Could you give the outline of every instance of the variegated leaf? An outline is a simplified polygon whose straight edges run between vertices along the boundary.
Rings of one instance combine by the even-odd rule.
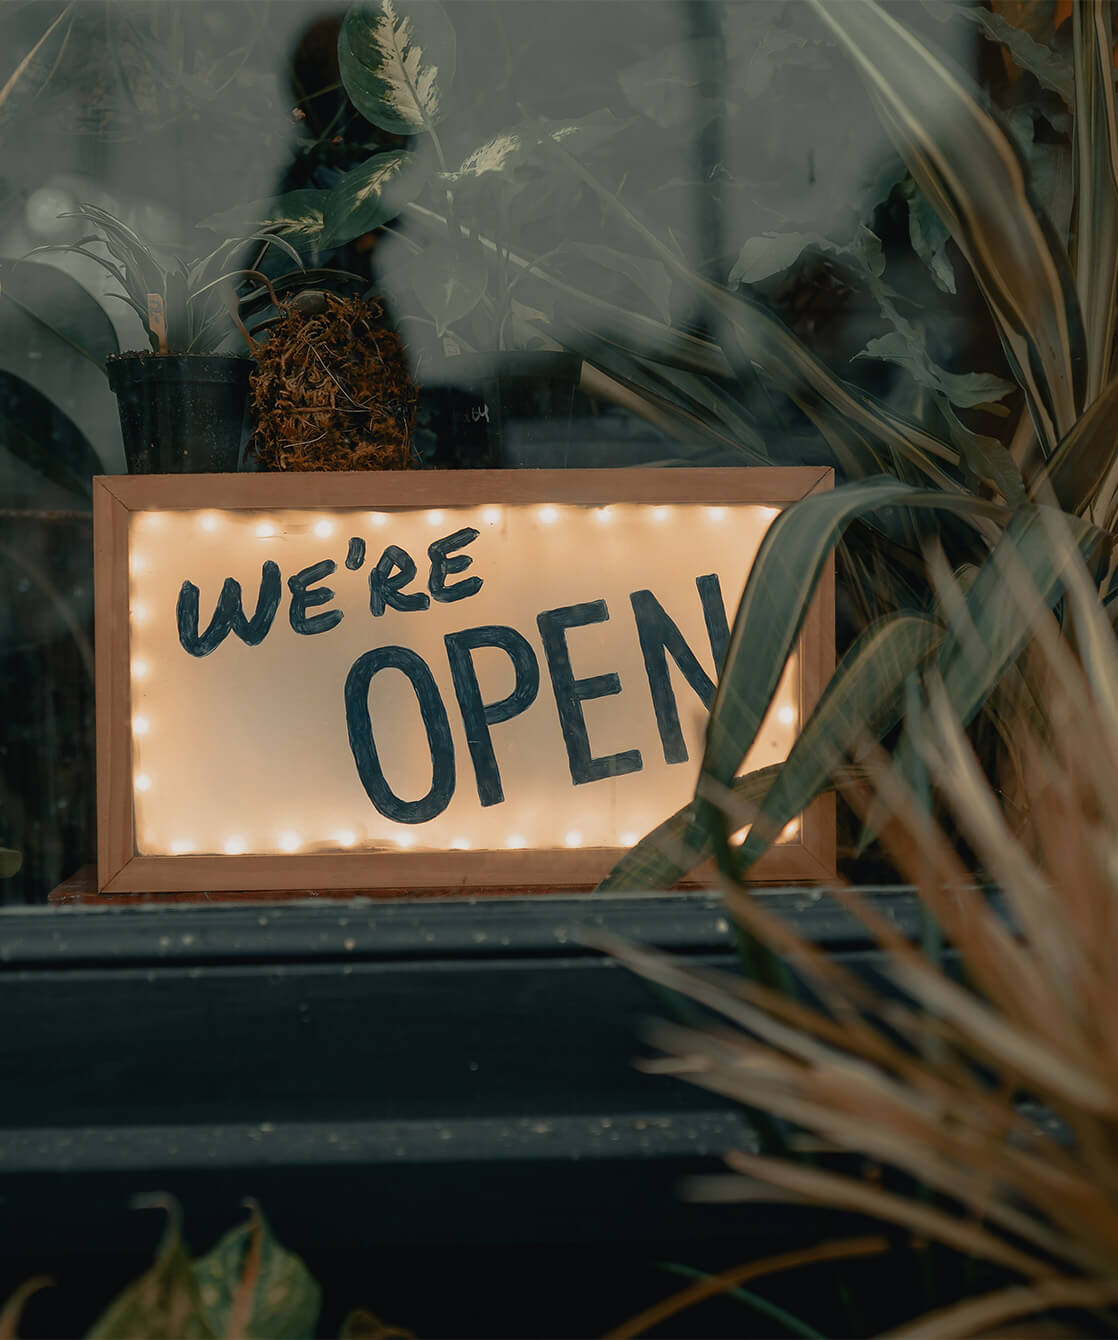
[[[396,216],[423,188],[427,175],[417,156],[405,150],[394,150],[374,156],[345,174],[330,191],[325,204],[324,217],[325,234],[323,246],[337,247],[379,227]]]
[[[549,139],[581,154],[591,152],[612,138],[629,123],[618,118],[608,109],[603,108],[575,120],[554,120],[535,118],[500,132],[466,155],[457,171],[445,175],[444,180],[456,190],[480,178],[495,177],[516,184],[522,169],[538,163],[541,142]]]
[[[862,74],[887,128],[916,183],[946,225],[970,265],[992,313],[1014,375],[1024,389],[1041,445],[1049,453],[1074,423],[1082,407],[1086,375],[1083,323],[1068,259],[1049,222],[1030,198],[1026,170],[1017,148],[982,103],[966,77],[943,62],[873,0],[848,0],[840,5],[810,0],[823,22],[838,36]]]
[[[215,1335],[253,1340],[271,1340],[314,1335],[321,1304],[321,1289],[300,1257],[278,1243],[259,1208],[250,1202],[251,1219],[227,1232],[207,1254],[193,1263],[193,1276],[209,1324]]]
[[[217,1333],[211,1329],[193,1271],[190,1258],[181,1237],[178,1206],[152,1198],[134,1202],[167,1208],[168,1223],[154,1264],[113,1300],[87,1333],[87,1340],[211,1340]]]
[[[455,30],[439,0],[380,0],[376,3],[358,5],[348,11],[342,25],[338,46],[339,67],[344,88],[356,108],[371,123],[394,134],[407,135],[433,130],[445,113],[444,99],[453,79],[456,54]]]
[[[329,192],[324,189],[303,189],[237,206],[202,220],[198,226],[227,237],[241,237],[252,230],[266,229],[296,241],[303,241],[312,246],[320,245],[324,234],[324,211]]]

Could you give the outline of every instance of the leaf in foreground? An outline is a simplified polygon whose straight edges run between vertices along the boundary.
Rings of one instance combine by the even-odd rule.
[[[87,1340],[213,1340],[217,1333],[210,1326],[195,1279],[190,1258],[181,1237],[178,1208],[170,1201],[152,1199],[144,1204],[165,1209],[169,1220],[154,1265],[116,1298],[88,1332]]]
[[[212,1331],[219,1336],[236,1336],[240,1340],[285,1340],[314,1335],[321,1303],[321,1290],[301,1258],[278,1243],[258,1207],[252,1206],[249,1220],[229,1231],[208,1253],[193,1264],[193,1275]]]

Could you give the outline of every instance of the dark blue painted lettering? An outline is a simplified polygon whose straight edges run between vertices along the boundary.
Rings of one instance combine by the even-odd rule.
[[[456,780],[454,752],[448,717],[437,686],[425,661],[415,651],[399,646],[384,646],[364,653],[354,664],[347,675],[344,694],[348,739],[360,779],[371,801],[381,814],[392,821],[413,824],[425,823],[443,812],[453,796]],[[426,734],[432,766],[432,784],[426,795],[417,801],[403,801],[389,787],[378,756],[369,711],[369,691],[373,677],[380,671],[389,668],[400,670],[407,676],[417,698]]]
[[[566,635],[566,629],[608,621],[609,615],[605,600],[598,600],[542,612],[537,618],[567,752],[572,783],[576,785],[608,777],[623,775],[641,770],[643,766],[640,752],[634,749],[599,757],[592,756],[581,702],[619,694],[621,687],[619,676],[613,672],[581,679],[574,678]]]
[[[521,714],[536,700],[539,686],[538,662],[530,645],[520,633],[508,626],[484,625],[444,636],[454,686],[464,724],[475,773],[479,800],[484,808],[504,801],[504,795],[489,728]],[[512,661],[515,672],[514,688],[508,696],[488,705],[483,700],[471,652],[480,647],[500,648]]]
[[[647,677],[665,760],[669,763],[687,762],[688,753],[681,728],[678,709],[667,663],[667,653],[671,655],[683,676],[706,708],[710,709],[715,693],[715,682],[706,674],[677,626],[650,590],[638,590],[629,595],[635,618]],[[711,623],[708,613],[707,624],[709,634]],[[717,664],[717,652],[712,646]]]
[[[376,566],[369,574],[370,610],[374,617],[382,616],[388,606],[403,612],[426,610],[431,603],[427,592],[404,594],[402,588],[408,585],[417,575],[416,563],[407,552],[398,546],[390,545],[383,552]]]
[[[366,541],[361,537],[350,537],[345,565],[347,569],[356,571],[363,565],[366,555]]]
[[[696,584],[701,600],[708,637],[712,652],[717,680],[720,675],[728,647],[730,634],[724,601],[722,596],[719,579],[716,573],[697,577]]]
[[[248,646],[258,645],[269,631],[278,607],[282,589],[281,573],[277,565],[269,560],[262,565],[262,573],[256,610],[251,620],[244,615],[241,585],[234,578],[226,578],[213,616],[205,632],[199,635],[199,590],[192,582],[184,581],[178,597],[176,613],[180,644],[191,656],[202,657],[214,651],[232,630]]]
[[[450,586],[446,586],[446,578],[449,574],[461,572],[471,565],[473,559],[467,555],[448,556],[451,551],[465,547],[479,537],[479,531],[473,528],[466,527],[432,543],[427,550],[430,561],[429,592],[436,601],[450,603],[476,594],[482,588],[482,579],[476,576],[464,579]]]
[[[322,633],[335,627],[343,618],[343,612],[337,609],[317,615],[307,615],[307,608],[327,603],[334,598],[335,593],[332,588],[324,587],[309,589],[315,583],[337,570],[334,560],[326,559],[308,567],[289,579],[288,584],[291,594],[291,601],[289,614],[291,626],[296,633],[308,635]]]

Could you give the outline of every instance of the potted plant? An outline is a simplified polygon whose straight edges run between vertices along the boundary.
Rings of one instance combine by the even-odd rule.
[[[106,359],[105,372],[117,399],[126,459],[130,473],[235,471],[241,448],[257,335],[276,320],[282,304],[279,292],[314,282],[320,273],[306,270],[297,251],[285,240],[266,232],[226,240],[203,257],[190,261],[178,256],[165,260],[131,228],[102,208],[84,203],[74,214],[98,231],[75,242],[37,249],[71,251],[97,263],[117,281],[121,290],[111,295],[125,302],[141,320],[150,348],[117,352]],[[297,269],[272,279],[260,268],[270,247],[293,259]],[[252,241],[259,247],[253,267],[230,268],[230,260]],[[225,347],[239,336],[246,351],[228,352]],[[108,251],[107,257],[90,248],[100,242]]]
[[[302,240],[307,240],[307,198],[317,193],[320,224],[311,240],[329,250],[399,220],[381,239],[392,253],[382,270],[418,379],[427,391],[423,409],[444,446],[453,438],[453,456],[464,464],[509,463],[506,427],[511,419],[534,419],[560,434],[571,416],[583,358],[555,338],[533,283],[539,276],[508,244],[511,235],[558,206],[546,141],[562,141],[588,151],[612,138],[624,124],[607,110],[569,122],[529,120],[471,149],[453,171],[439,127],[447,113],[455,62],[455,31],[440,3],[358,5],[345,14],[338,42],[340,79],[357,112],[384,133],[409,137],[411,145],[374,153],[327,190],[299,192],[242,216],[260,226],[283,226],[285,200],[300,196]],[[608,248],[567,243],[549,258],[553,268],[576,259],[646,288],[644,281],[659,264],[617,255]]]

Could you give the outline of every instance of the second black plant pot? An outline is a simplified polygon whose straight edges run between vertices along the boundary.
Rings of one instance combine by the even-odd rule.
[[[228,355],[161,354],[141,352],[109,357],[106,366],[110,387],[116,393],[128,471],[134,474],[161,473],[232,472],[237,469],[246,414],[250,375],[255,365],[251,359]]]
[[[572,418],[582,362],[580,355],[548,351],[517,351],[452,357],[420,374],[420,427],[435,439],[429,463],[469,468],[565,466]]]

